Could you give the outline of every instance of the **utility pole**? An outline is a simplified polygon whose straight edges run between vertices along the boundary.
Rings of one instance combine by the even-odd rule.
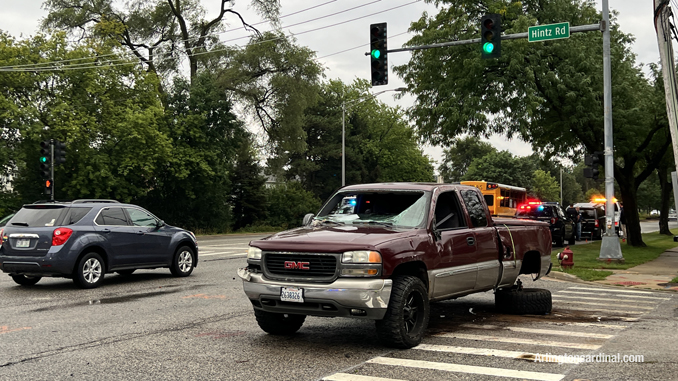
[[[655,17],[654,22],[660,54],[665,91],[666,103],[669,126],[672,142],[673,153],[676,169],[678,172],[678,124],[677,117],[678,103],[676,91],[676,77],[674,59],[671,36],[671,26],[669,21],[670,11],[669,5],[671,0],[654,0]],[[678,210],[678,187],[676,175],[672,174],[674,197],[676,204],[676,210]]]
[[[613,146],[612,105],[611,68],[610,37],[610,25],[608,0],[602,0],[603,14],[603,45],[604,99],[604,145],[605,192],[606,204],[605,208],[606,220],[606,229],[605,234],[602,238],[601,248],[598,260],[624,262],[621,250],[619,239],[616,235],[614,216],[614,169]]]

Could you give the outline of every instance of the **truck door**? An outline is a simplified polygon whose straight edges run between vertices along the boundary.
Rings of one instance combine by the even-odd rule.
[[[475,257],[476,247],[474,234],[468,228],[456,192],[450,191],[439,194],[436,204],[433,231],[438,236],[437,243],[437,248],[440,262],[433,272],[434,276],[433,297],[441,297],[473,291],[476,281],[477,267]]]
[[[470,218],[470,230],[474,236],[475,242],[475,260],[477,268],[477,275],[475,289],[489,289],[494,287],[498,279],[500,268],[500,263],[498,257],[498,244],[496,234],[494,227],[489,226],[489,212],[486,206],[481,200],[479,193],[475,190],[462,190],[461,194]]]

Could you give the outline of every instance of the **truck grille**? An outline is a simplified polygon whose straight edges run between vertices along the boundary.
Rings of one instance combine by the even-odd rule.
[[[337,264],[337,254],[315,254],[293,253],[276,253],[264,252],[263,257],[264,271],[273,276],[279,278],[304,280],[330,280],[334,278],[336,274]]]

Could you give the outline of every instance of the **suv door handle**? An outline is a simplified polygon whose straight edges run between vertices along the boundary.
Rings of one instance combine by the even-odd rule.
[[[102,229],[101,232],[104,233],[110,233],[111,231],[112,230],[105,228],[107,229]]]
[[[137,234],[142,235],[146,234],[145,233],[143,230],[139,230],[138,232],[137,230]]]
[[[475,240],[474,237],[467,237],[466,239],[467,243],[469,246],[473,246],[475,244]]]

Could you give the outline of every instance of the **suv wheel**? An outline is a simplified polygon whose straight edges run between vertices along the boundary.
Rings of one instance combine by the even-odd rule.
[[[12,279],[18,284],[24,286],[30,286],[34,285],[39,281],[40,281],[41,277],[30,276],[20,275],[11,275]]]
[[[99,254],[93,252],[85,255],[80,259],[73,275],[73,280],[75,284],[84,289],[95,288],[99,286],[102,282],[104,277],[104,262]]]
[[[387,311],[383,319],[376,321],[376,328],[379,339],[386,345],[397,348],[410,348],[419,344],[423,338],[429,321],[430,309],[427,289],[419,278],[412,276],[401,276],[394,279],[392,291]]]
[[[174,257],[170,270],[173,275],[179,277],[184,277],[189,276],[192,272],[195,266],[195,256],[193,250],[188,246],[181,246],[177,251]]]

